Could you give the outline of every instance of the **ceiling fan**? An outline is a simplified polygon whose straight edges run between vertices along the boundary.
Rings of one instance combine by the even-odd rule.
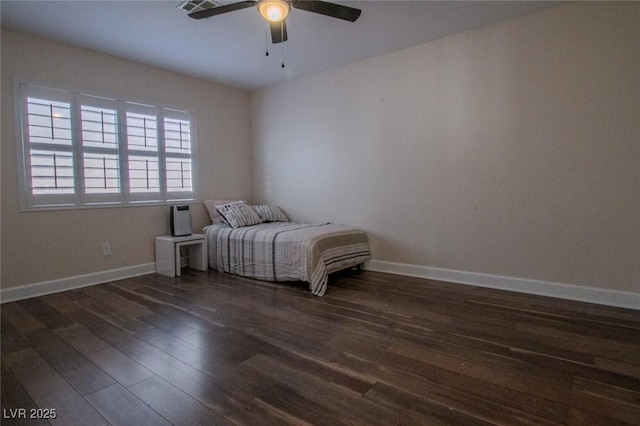
[[[244,1],[215,7],[190,13],[188,16],[194,19],[200,19],[207,18],[229,12],[256,6],[260,14],[269,22],[271,31],[272,43],[281,43],[288,40],[285,19],[290,11],[291,7],[344,20],[351,22],[355,22],[361,14],[361,10],[341,5],[323,1],[315,0],[256,0],[252,1]]]

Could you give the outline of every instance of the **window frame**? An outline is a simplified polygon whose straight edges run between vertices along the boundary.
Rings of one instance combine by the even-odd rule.
[[[179,203],[196,203],[198,196],[198,169],[195,113],[181,108],[112,96],[96,94],[22,81],[14,80],[14,121],[16,138],[19,200],[20,211],[62,210],[71,209],[110,208],[135,206],[168,205]],[[28,105],[28,97],[68,103],[70,109],[71,147],[61,145],[61,149],[71,153],[73,157],[73,194],[34,194],[32,182],[31,156],[32,144],[29,133],[30,123]],[[154,192],[131,192],[129,177],[129,161],[127,111],[145,111],[155,116],[157,129],[156,130],[159,189]],[[190,164],[191,191],[167,191],[165,140],[164,122],[167,116],[175,120],[176,116],[188,122],[190,148],[187,154],[182,153],[182,158],[186,158]],[[85,147],[83,141],[83,125],[82,106],[113,109],[116,113],[116,132],[117,144],[115,150],[106,148]],[[107,153],[116,152],[118,160],[119,191],[114,193],[91,193],[86,190],[84,155],[89,152]]]

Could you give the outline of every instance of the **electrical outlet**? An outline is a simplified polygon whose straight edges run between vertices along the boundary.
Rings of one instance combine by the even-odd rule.
[[[110,243],[103,243],[102,246],[102,250],[103,256],[110,256],[111,254],[111,248]]]

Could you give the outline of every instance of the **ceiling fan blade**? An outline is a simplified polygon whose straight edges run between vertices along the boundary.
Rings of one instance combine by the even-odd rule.
[[[284,20],[278,22],[270,22],[272,42],[274,44],[280,43],[288,40],[287,33],[286,25],[286,21]]]
[[[243,2],[234,3],[220,6],[191,13],[188,15],[190,18],[197,19],[209,18],[209,17],[229,12],[246,8],[253,7],[257,4],[257,1],[241,1]]]
[[[361,14],[361,10],[328,2],[316,0],[295,0],[290,3],[295,8],[336,18],[352,22],[355,22]]]

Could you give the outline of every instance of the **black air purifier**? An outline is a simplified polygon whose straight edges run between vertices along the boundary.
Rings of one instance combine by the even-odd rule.
[[[170,216],[171,236],[187,236],[192,234],[191,229],[191,218],[190,209],[188,205],[184,205],[180,206],[170,206]]]

